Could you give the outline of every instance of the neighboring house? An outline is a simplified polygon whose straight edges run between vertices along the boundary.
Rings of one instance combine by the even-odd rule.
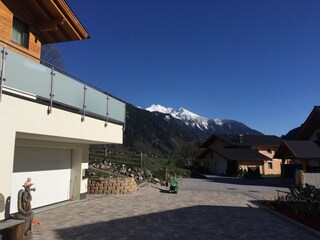
[[[281,174],[281,160],[272,158],[274,154],[281,142],[281,139],[275,136],[257,135],[224,135],[212,134],[200,147],[205,149],[203,151],[199,156],[203,165],[211,172],[217,174],[226,174],[227,166],[228,161],[238,161],[239,165],[241,169],[247,171],[250,169],[254,169],[259,168],[259,172],[262,174]]]
[[[9,214],[17,211],[17,195],[27,177],[31,177],[37,191],[33,192],[32,208],[35,208],[68,200],[77,200],[85,197],[87,190],[87,173],[89,153],[89,144],[122,144],[125,124],[125,103],[118,99],[86,83],[74,79],[69,75],[54,68],[41,65],[39,57],[42,44],[88,39],[89,35],[78,19],[64,0],[43,0],[39,1],[1,0],[0,5],[0,124],[0,220],[8,219]]]
[[[301,126],[294,140],[287,140],[283,142],[276,153],[275,157],[281,159],[284,164],[284,170],[286,176],[293,176],[295,170],[299,168],[306,172],[320,172],[320,149],[319,145],[320,139],[320,106],[315,106],[306,120]]]

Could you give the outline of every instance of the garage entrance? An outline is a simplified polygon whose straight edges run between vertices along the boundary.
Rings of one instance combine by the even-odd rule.
[[[28,147],[16,146],[15,150],[13,172],[11,194],[11,202],[10,213],[17,212],[17,199],[18,191],[23,188],[22,186],[28,177],[31,177],[36,191],[32,193],[32,203],[31,201],[32,208],[35,208],[63,201],[70,199],[70,183],[71,177],[72,155],[72,150],[68,149],[33,147]]]

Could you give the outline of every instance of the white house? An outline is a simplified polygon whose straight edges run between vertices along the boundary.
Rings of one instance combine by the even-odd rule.
[[[0,201],[0,220],[8,219],[9,214],[17,211],[17,195],[27,177],[31,177],[36,191],[32,193],[32,207],[35,208],[68,200],[77,200],[85,197],[87,190],[87,179],[83,174],[88,167],[89,144],[122,144],[125,124],[125,103],[115,97],[96,88],[88,83],[76,79],[52,66],[40,64],[40,49],[43,44],[87,39],[89,35],[70,8],[64,0],[22,1],[0,0],[0,134]]]

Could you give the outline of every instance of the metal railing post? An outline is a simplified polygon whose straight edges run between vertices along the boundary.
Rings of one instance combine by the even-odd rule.
[[[82,114],[81,118],[82,123],[85,119],[86,111],[86,97],[87,85],[85,82],[84,86],[84,90],[83,103],[83,116]]]
[[[105,127],[109,126],[108,125],[109,117],[109,95],[107,95],[106,101],[107,99],[106,106],[106,114]]]
[[[2,101],[2,97],[4,81],[6,80],[5,77],[5,68],[6,56],[8,53],[6,52],[6,48],[4,45],[2,51],[1,49],[2,57],[1,65],[0,86],[0,102]]]
[[[50,91],[49,98],[50,96],[50,101],[48,109],[48,114],[52,113],[53,97],[54,97],[53,90],[53,83],[55,74],[54,69],[54,67],[52,67],[51,70],[51,80],[50,87]]]
[[[126,103],[124,106],[124,113],[123,126],[123,131],[127,130],[126,129]]]

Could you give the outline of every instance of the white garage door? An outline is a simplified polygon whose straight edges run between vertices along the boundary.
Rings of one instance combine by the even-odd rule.
[[[17,212],[17,194],[28,177],[31,177],[36,191],[32,193],[32,200],[31,204],[33,208],[39,207],[67,200],[70,198],[70,188],[71,166],[71,149],[65,149],[43,148],[31,147],[16,147],[15,150],[13,174],[12,184],[10,213]]]

